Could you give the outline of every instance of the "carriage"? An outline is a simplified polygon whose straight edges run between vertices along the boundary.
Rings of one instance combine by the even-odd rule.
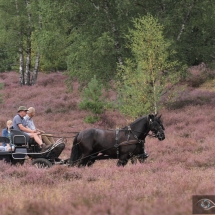
[[[26,135],[24,135],[24,133],[17,130],[11,129],[11,141],[14,146],[15,146],[13,151],[0,152],[0,160],[4,160],[5,162],[10,163],[13,165],[19,164],[23,165],[26,159],[31,159],[32,161],[32,165],[36,166],[38,168],[46,168],[56,164],[60,165],[65,164],[63,160],[59,159],[60,154],[64,150],[65,146],[64,139],[62,138],[58,139],[54,145],[42,153],[37,143],[33,139]],[[10,142],[9,138],[5,137],[0,137],[0,142],[10,143]]]

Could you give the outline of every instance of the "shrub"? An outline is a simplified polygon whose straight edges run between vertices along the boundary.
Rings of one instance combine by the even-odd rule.
[[[96,122],[100,119],[100,117],[95,115],[90,115],[86,116],[86,118],[84,120],[84,122],[92,124]]]
[[[99,114],[102,114],[104,111],[104,107],[105,103],[103,98],[101,97],[102,95],[102,89],[103,85],[99,83],[95,75],[88,84],[88,85],[83,91],[82,96],[82,100],[79,104],[79,107],[84,110],[88,110],[92,113],[85,118],[85,122],[89,123],[93,123],[99,120],[100,118]]]

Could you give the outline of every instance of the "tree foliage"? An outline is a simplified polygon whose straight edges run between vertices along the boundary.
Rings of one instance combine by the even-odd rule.
[[[104,110],[105,103],[103,98],[102,100],[102,84],[99,83],[95,75],[88,84],[88,85],[83,91],[82,96],[82,100],[79,104],[79,107],[82,109],[87,110],[91,112],[92,113],[85,118],[85,122],[89,123],[93,123],[99,120],[100,118],[99,116]]]
[[[70,78],[68,83],[75,78],[82,82],[89,82],[96,75],[97,79],[106,85],[110,80],[115,80],[117,75],[117,65],[122,69],[128,66],[127,58],[132,61],[131,65],[136,63],[139,68],[145,67],[138,61],[137,56],[132,49],[132,46],[126,46],[126,37],[133,24],[132,20],[151,14],[162,27],[163,36],[168,43],[169,50],[176,50],[174,54],[169,51],[165,57],[171,62],[177,60],[189,66],[203,62],[208,65],[214,63],[215,51],[215,4],[210,0],[146,0],[142,1],[138,0],[84,0],[80,1],[70,0],[0,0],[0,71],[14,69],[20,72],[20,82],[26,84],[34,84],[38,70],[48,72],[60,70],[67,70]],[[32,73],[32,79],[30,79],[30,73]]]
[[[128,48],[130,48],[133,56],[127,59],[123,68],[124,69],[119,69],[119,81],[119,89],[121,98],[120,101],[120,107],[121,111],[128,115],[135,117],[151,112],[157,113],[159,108],[159,100],[166,87],[171,83],[172,84],[176,83],[180,77],[179,62],[175,61],[170,61],[170,57],[174,55],[174,51],[170,49],[170,43],[164,39],[163,32],[163,26],[159,24],[157,18],[156,20],[149,14],[141,18],[133,19],[134,29],[130,29],[126,37],[128,41]]]

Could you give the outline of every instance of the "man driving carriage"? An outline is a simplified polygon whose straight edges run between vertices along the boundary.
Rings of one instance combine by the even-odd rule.
[[[34,138],[34,139],[36,142],[40,147],[42,152],[45,151],[51,147],[53,145],[46,146],[42,141],[42,140],[39,135],[40,134],[36,129],[32,130],[31,129],[27,127],[27,124],[24,118],[26,115],[28,110],[25,106],[21,106],[18,108],[17,115],[13,118],[12,127],[13,125],[13,129],[23,132],[26,135],[30,136],[30,138]]]

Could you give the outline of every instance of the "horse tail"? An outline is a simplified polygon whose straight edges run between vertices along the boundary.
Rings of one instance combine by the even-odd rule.
[[[78,162],[82,154],[82,152],[78,142],[77,143],[77,139],[79,135],[79,132],[75,137],[73,142],[72,151],[71,149],[70,164],[71,166],[75,166]]]

